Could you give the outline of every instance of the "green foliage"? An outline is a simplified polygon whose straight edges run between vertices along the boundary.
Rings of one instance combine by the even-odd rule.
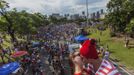
[[[49,24],[49,23],[46,16],[39,13],[35,13],[33,14],[29,13],[24,10],[23,10],[19,12],[15,9],[14,9],[10,11],[7,11],[8,14],[5,15],[12,21],[12,29],[15,30],[15,33],[20,34],[26,35],[32,33],[36,33],[38,27]],[[8,23],[4,17],[2,16],[1,15],[0,24],[1,30],[6,31],[8,27]]]
[[[7,2],[3,0],[0,0],[0,8],[4,9],[8,7],[9,7]]]
[[[48,19],[46,18],[48,17],[40,13],[34,13],[34,14],[26,12],[25,10],[19,11],[18,12],[15,8],[9,11],[6,10],[9,8],[8,3],[2,0],[0,0],[0,15],[1,13],[0,20],[0,31],[8,32],[12,38],[15,38],[15,35],[16,33],[22,35],[26,35],[36,33],[38,28],[41,26],[48,25],[49,23]]]
[[[3,17],[1,15],[0,20],[0,31],[4,31],[4,33],[7,29],[6,24],[7,26],[7,23]]]
[[[78,19],[77,20],[76,18],[75,23],[79,25],[83,22],[86,22],[86,19],[80,18]]]
[[[100,35],[100,31],[92,32],[91,35],[89,35],[90,38],[94,38],[99,39],[100,37],[100,44],[104,46],[105,48],[107,44],[109,47],[109,51],[111,52],[110,57],[113,58],[113,57],[117,59],[117,60],[121,60],[118,62],[124,65],[128,68],[129,67],[130,69],[131,67],[133,71],[134,67],[133,69],[134,65],[134,59],[133,61],[134,53],[134,48],[130,48],[130,49],[124,47],[124,39],[123,38],[125,37],[121,38],[111,38],[110,35],[110,29],[106,29],[108,30],[102,31],[102,36]],[[134,40],[132,40],[128,43],[134,43]],[[90,28],[90,29],[95,30],[97,29]]]
[[[57,18],[53,16],[49,16],[48,21],[49,19],[49,23],[56,24],[65,23],[69,22],[66,17],[61,17]]]
[[[15,41],[16,39],[14,34],[15,34],[15,30],[12,27],[13,27],[13,23],[12,20],[9,18],[9,14],[7,13],[7,8],[9,8],[8,3],[3,0],[0,0],[0,15],[1,15],[1,17],[3,17],[3,19],[5,19],[5,21],[4,22],[7,22],[7,24],[4,25],[5,26],[4,28],[6,28],[6,31],[8,32],[9,35],[12,37],[12,41]],[[5,30],[5,29],[1,29],[1,30]],[[2,22],[2,24],[4,23]],[[3,27],[2,27],[3,28]]]
[[[127,34],[130,34],[131,37],[134,38],[134,20],[133,18],[127,26],[125,30],[126,30]]]
[[[49,17],[49,21],[52,23],[56,24],[58,20],[56,17],[50,16]]]
[[[115,32],[110,32],[110,36],[113,37],[115,37],[116,36]]]
[[[132,19],[130,23],[127,25],[126,30],[127,33],[134,33],[134,19]]]
[[[134,8],[133,10],[134,6],[134,0],[110,0],[108,4],[107,3],[107,8],[108,14],[106,16],[105,22],[109,25],[111,26],[114,31],[115,33],[115,31],[118,32],[125,32],[126,27],[128,27],[127,24],[128,26],[132,18],[134,18]]]

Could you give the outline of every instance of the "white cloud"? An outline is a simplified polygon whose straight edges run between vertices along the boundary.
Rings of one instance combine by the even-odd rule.
[[[6,0],[10,5],[11,8],[16,8],[20,10],[24,10],[23,9],[28,11],[31,12],[39,12],[47,14],[56,13],[63,13],[61,14],[68,13],[80,13],[85,10],[86,10],[86,8],[84,4],[85,0]],[[105,4],[110,0],[89,0],[89,11],[91,12],[95,11],[95,9],[103,8],[107,5]]]

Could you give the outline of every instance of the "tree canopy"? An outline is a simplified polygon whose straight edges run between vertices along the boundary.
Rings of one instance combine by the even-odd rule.
[[[106,19],[106,23],[111,26],[115,33],[116,32],[127,32],[128,30],[129,29],[133,28],[133,25],[130,24],[131,21],[134,17],[134,8],[133,10],[134,6],[134,0],[110,0],[108,4],[107,5],[107,12]],[[129,27],[130,27],[132,28],[128,28]]]
[[[8,3],[3,0],[0,0],[0,15],[1,13],[0,20],[0,30],[6,32],[11,36],[13,42],[14,41],[16,40],[15,34],[25,35],[32,34],[37,32],[37,28],[44,25],[48,25],[49,23],[49,22],[46,15],[44,15],[40,13],[28,13],[28,12],[24,10],[20,11],[17,11],[15,8],[11,10],[8,10],[9,6]]]

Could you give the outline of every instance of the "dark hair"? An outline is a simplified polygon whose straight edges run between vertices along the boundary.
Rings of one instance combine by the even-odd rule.
[[[82,44],[83,44],[85,40],[84,40],[79,43]]]
[[[96,44],[96,40],[95,39],[91,39],[91,45],[95,45]]]

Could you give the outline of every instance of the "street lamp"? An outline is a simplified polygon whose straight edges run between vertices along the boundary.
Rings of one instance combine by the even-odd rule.
[[[88,15],[89,17],[88,12],[88,0],[86,0],[86,4],[87,14],[87,27],[88,25]]]

